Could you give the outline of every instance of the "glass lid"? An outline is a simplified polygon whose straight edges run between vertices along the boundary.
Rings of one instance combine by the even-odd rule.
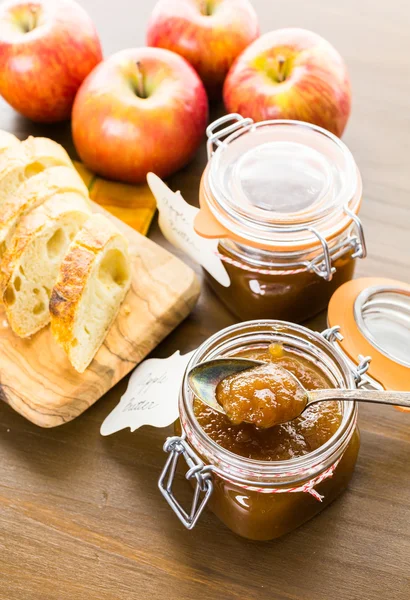
[[[390,390],[410,391],[410,285],[399,281],[379,278],[361,278],[346,283],[336,291],[330,301],[328,311],[328,321],[330,328],[339,324],[343,339],[340,344],[345,353],[352,359],[360,354],[364,356],[372,356],[368,373],[384,387]]]
[[[250,149],[241,156],[233,167],[231,176],[227,177],[226,186],[236,203],[248,208],[249,212],[257,215],[257,211],[252,208],[259,209],[268,212],[267,217],[270,218],[277,213],[276,218],[283,219],[285,215],[295,215],[308,209],[315,209],[321,201],[330,199],[332,178],[332,171],[329,164],[320,153],[315,150],[297,142],[278,141],[262,144]]]
[[[360,331],[373,346],[387,357],[396,362],[410,368],[410,291],[391,287],[375,286],[362,291],[356,299],[354,307],[355,319]]]
[[[208,177],[210,193],[209,207],[215,218],[226,228],[241,238],[265,245],[308,244],[317,241],[317,237],[311,230],[312,226],[323,236],[330,238],[351,223],[351,217],[345,209],[358,213],[361,196],[361,181],[353,156],[343,142],[334,135],[319,127],[303,122],[278,120],[252,124],[239,128],[222,141],[218,141],[217,147],[211,158]]]

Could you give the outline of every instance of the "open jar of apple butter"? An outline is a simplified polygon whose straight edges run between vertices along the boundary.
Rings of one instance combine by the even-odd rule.
[[[203,237],[219,239],[218,253],[229,275],[230,285],[226,287],[207,274],[210,284],[229,309],[241,319],[270,318],[301,322],[324,309],[336,288],[353,277],[355,259],[367,256],[363,228],[358,216],[362,194],[361,178],[352,154],[341,140],[326,130],[304,122],[280,120],[257,123],[234,114],[222,117],[208,127],[208,163],[202,178],[200,190],[200,209],[194,224],[196,232]]]
[[[174,436],[167,440],[164,449],[169,455],[159,483],[160,490],[183,524],[189,529],[193,528],[206,504],[233,531],[242,536],[257,540],[273,539],[289,532],[317,514],[343,491],[351,478],[359,449],[359,436],[357,426],[357,409],[354,402],[332,402],[315,404],[293,421],[265,429],[260,429],[249,423],[234,424],[224,415],[203,404],[191,393],[185,373],[179,397],[179,419]],[[341,353],[336,342],[337,327],[320,334],[309,330],[302,326],[280,321],[266,320],[241,323],[220,331],[203,343],[190,359],[186,373],[198,363],[220,357],[233,356],[246,357],[268,362],[276,362],[296,375],[306,389],[334,387],[353,389],[361,382],[369,362],[365,358],[357,368]],[[186,477],[192,482],[195,491],[191,509],[187,512],[174,496],[172,485],[179,458],[185,459],[187,466]]]

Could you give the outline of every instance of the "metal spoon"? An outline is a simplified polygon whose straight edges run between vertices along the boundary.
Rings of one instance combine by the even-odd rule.
[[[230,375],[262,365],[267,362],[233,357],[216,359],[200,363],[190,370],[188,374],[188,384],[192,392],[203,402],[218,412],[226,414],[222,406],[216,400],[216,388],[219,382]],[[410,392],[384,391],[365,389],[361,388],[353,390],[347,389],[330,389],[306,390],[294,375],[276,363],[274,365],[290,374],[304,392],[306,397],[306,403],[300,414],[311,404],[324,401],[358,401],[401,406],[410,408]]]

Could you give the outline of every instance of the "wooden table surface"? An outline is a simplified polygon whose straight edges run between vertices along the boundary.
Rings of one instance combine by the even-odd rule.
[[[250,542],[233,535],[209,512],[204,512],[194,532],[184,530],[157,490],[157,480],[165,458],[161,447],[169,431],[146,427],[132,435],[128,430],[104,439],[99,433],[100,424],[118,401],[127,384],[125,380],[77,420],[56,429],[42,430],[26,421],[7,406],[0,403],[0,600],[193,600],[269,599],[276,600],[370,600],[382,598],[406,600],[410,597],[410,417],[392,409],[363,406],[360,411],[362,446],[356,471],[348,491],[319,516],[285,538],[269,543]],[[353,152],[363,176],[365,201],[362,212],[370,256],[359,264],[357,275],[379,275],[410,281],[410,4],[404,0],[295,0],[288,2],[253,0],[264,31],[285,26],[302,26],[316,31],[332,41],[349,63],[353,87],[353,113],[344,139]],[[99,29],[106,55],[125,47],[141,45],[153,0],[82,0]],[[154,356],[165,357],[178,349],[186,353],[216,331],[235,321],[204,283],[201,299],[191,316],[155,350]],[[0,103],[0,126],[23,138],[29,134],[50,136],[63,143],[74,156],[68,124],[42,127],[25,120]],[[206,161],[203,148],[192,164],[169,181],[173,189],[180,189],[187,200],[196,205],[199,177]],[[166,244],[154,223],[149,235],[161,244]],[[180,491],[187,501],[191,494],[186,484]],[[318,328],[325,322],[323,317],[312,324]]]

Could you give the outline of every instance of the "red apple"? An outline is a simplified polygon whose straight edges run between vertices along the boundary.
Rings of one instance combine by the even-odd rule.
[[[229,72],[224,85],[223,95],[226,109],[258,121],[274,119],[291,119],[305,121],[318,125],[339,136],[342,134],[349,117],[351,105],[351,92],[348,71],[343,59],[331,44],[317,34],[303,29],[289,28],[270,32],[262,36],[247,48],[236,60]]]
[[[148,26],[147,45],[169,49],[183,56],[196,70],[210,93],[215,94],[221,87],[229,69],[235,59],[259,34],[259,28],[257,16],[249,0],[159,0],[154,9]]]
[[[40,122],[53,122],[68,119],[77,90],[84,79],[102,58],[101,46],[93,23],[82,7],[72,0],[8,0],[0,5],[0,93],[16,110],[32,120]]]
[[[198,147],[203,137],[208,117],[208,105],[206,93],[202,83],[193,68],[181,57],[167,50],[146,47],[121,51],[113,55],[96,67],[83,83],[78,93],[73,107],[72,124],[73,139],[79,155],[89,168],[105,177],[135,183],[144,181],[147,173],[152,171],[161,177],[166,177],[186,164]]]

